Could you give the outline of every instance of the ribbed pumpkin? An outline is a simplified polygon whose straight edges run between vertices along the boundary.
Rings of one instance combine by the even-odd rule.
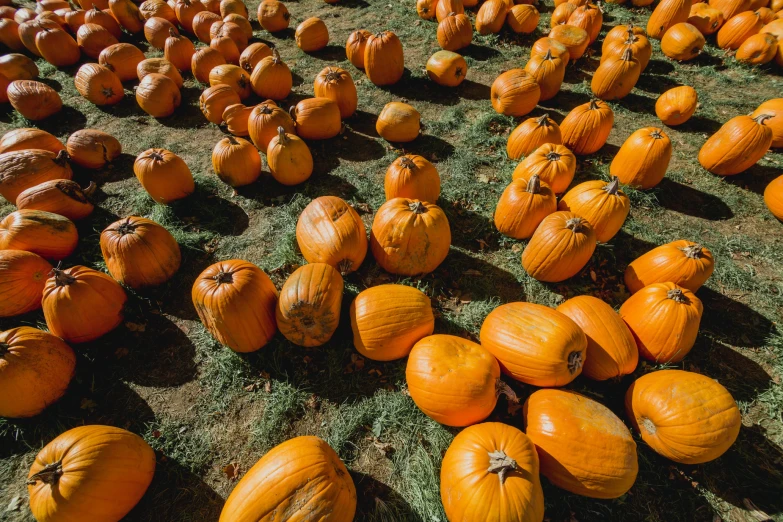
[[[248,18],[238,13],[230,13],[223,18],[223,21],[227,23],[236,24],[241,29],[244,34],[245,38],[244,40],[250,40],[253,36],[253,28],[250,23]],[[228,26],[232,28],[231,32],[232,36],[234,34],[234,30],[233,26]],[[246,49],[247,42],[244,43]]]
[[[115,159],[121,154],[122,150],[121,144],[116,138],[105,132],[93,129],[83,129],[75,132],[69,137],[66,146],[69,155],[72,162],[86,168],[96,169],[101,168]]]
[[[549,51],[553,57],[559,57],[567,63],[570,59],[570,54],[568,48],[561,42],[553,38],[548,37],[544,37],[536,40],[531,49],[531,57],[538,55],[544,55]]]
[[[404,56],[402,44],[396,34],[390,31],[385,31],[368,37],[365,47],[364,62],[365,72],[372,83],[378,86],[383,86],[395,84],[400,80],[404,72]]]
[[[765,187],[764,194],[764,200],[765,204],[771,213],[779,220],[783,221],[783,176],[779,176],[772,181]]]
[[[541,474],[545,476],[555,485],[573,493],[592,498],[610,499],[622,496],[634,485],[638,471],[638,461],[635,442],[629,430],[612,411],[592,399],[569,390],[548,389],[535,391],[526,401],[523,409],[526,433],[535,445],[539,456]]]
[[[162,204],[167,204],[171,202],[188,196],[195,190],[195,186],[192,175],[188,167],[180,157],[166,149],[148,149],[137,156],[133,167],[134,173],[142,186],[155,201]]]
[[[304,52],[314,52],[322,49],[329,43],[329,34],[326,24],[319,17],[312,17],[305,20],[298,25],[295,34],[295,41],[297,46]]]
[[[20,51],[25,49],[24,45],[20,39],[18,30],[19,24],[14,20],[6,18],[2,18],[0,21],[0,43],[12,51]]]
[[[443,86],[451,87],[455,87],[461,84],[465,78],[467,71],[467,64],[464,58],[460,55],[450,51],[442,50],[434,53],[428,60],[426,66],[426,70],[430,79]]]
[[[560,25],[567,24],[569,18],[578,7],[575,3],[565,2],[556,6],[550,18],[550,28]]]
[[[539,11],[532,5],[521,4],[515,5],[509,9],[506,19],[506,23],[514,32],[522,34],[529,34],[535,31],[538,25],[540,17]]]
[[[186,71],[190,69],[193,54],[195,53],[195,48],[190,39],[180,35],[172,30],[164,45],[164,57],[168,60],[181,71]]]
[[[35,416],[64,395],[74,374],[76,360],[73,350],[60,339],[46,332],[33,328],[24,326],[0,332],[0,393],[0,416],[12,418],[23,418]],[[0,264],[4,260],[0,251]],[[37,301],[40,303],[40,292]]]
[[[647,35],[651,38],[660,40],[669,28],[679,23],[686,22],[690,14],[691,4],[690,0],[661,0],[653,12],[648,21],[647,28]]]
[[[544,55],[533,55],[526,65],[524,70],[531,75],[539,86],[540,92],[540,101],[548,100],[554,97],[560,90],[565,74],[567,63],[561,56],[554,56],[549,48]]]
[[[367,234],[363,223],[357,212],[343,200],[335,196],[322,196],[309,203],[298,219],[296,230],[297,242],[304,258],[311,263],[326,263],[336,268],[343,274],[357,270],[362,263],[367,253]]]
[[[342,127],[340,109],[336,101],[325,97],[316,97],[302,100],[296,106],[291,108],[290,113],[295,125],[297,135],[304,139],[316,140],[329,139],[340,133]]]
[[[239,96],[235,90],[230,85],[224,84],[217,84],[204,90],[200,96],[199,101],[199,106],[204,116],[212,123],[219,124],[223,121],[222,114],[228,106],[241,103]]]
[[[399,359],[408,355],[415,344],[422,339],[432,334],[434,330],[434,318],[429,298],[418,289],[404,285],[392,284],[385,284],[369,288],[359,293],[350,308],[350,315],[354,346],[359,353],[370,359],[380,361],[389,361]]]
[[[22,43],[27,49],[31,53],[36,56],[42,56],[36,45],[35,41],[37,34],[47,28],[54,30],[61,29],[61,27],[56,21],[49,19],[44,19],[36,18],[36,19],[20,23],[18,30],[19,36]]]
[[[723,14],[720,10],[714,8],[703,2],[693,4],[690,8],[690,13],[687,22],[697,28],[705,36],[712,34],[718,31],[725,21]]]
[[[349,73],[345,70],[338,67],[325,67],[316,77],[314,83],[314,93],[316,97],[325,98],[330,99],[337,103],[340,113],[340,117],[343,119],[350,117],[356,110],[358,103],[358,98],[355,85]]]
[[[145,21],[136,4],[131,0],[109,0],[109,7],[112,15],[128,33],[137,33],[143,30],[144,22]]]
[[[556,122],[550,118],[548,114],[541,115],[543,116],[528,119],[519,124],[510,134],[507,143],[507,154],[510,159],[517,159],[529,155],[543,145],[548,143],[558,145],[562,143],[562,139],[560,129]]]
[[[251,76],[251,86],[257,96],[274,100],[282,100],[288,96],[292,88],[293,80],[291,72],[288,66],[283,62],[276,49],[272,49],[273,56],[264,58],[257,64]]]
[[[482,4],[476,15],[476,30],[480,35],[485,35],[499,32],[505,21],[508,11],[508,7],[504,0],[488,0]]]
[[[238,65],[241,54],[240,48],[237,44],[231,37],[219,34],[211,38],[210,43],[210,48],[214,49],[222,54],[226,62],[234,65]],[[223,27],[229,24],[225,24],[221,26],[222,22],[217,22],[212,27],[213,30],[219,26]]]
[[[220,0],[200,0],[206,11],[219,16],[220,14]],[[174,0],[167,0],[172,4],[175,4]]]
[[[248,107],[240,103],[228,106],[224,111],[222,117],[228,131],[235,136],[249,136],[249,132],[248,128],[250,115],[253,111],[253,107]]]
[[[440,176],[435,166],[422,156],[411,154],[399,157],[390,165],[385,174],[384,187],[387,201],[399,197],[424,201],[436,202],[440,193]]]
[[[569,299],[557,307],[557,311],[567,316],[577,324],[585,334],[587,339],[587,346],[582,374],[593,380],[605,380],[617,378],[633,373],[637,366],[639,357],[636,342],[629,328],[611,306],[596,297],[584,295]]]
[[[567,20],[567,25],[578,27],[583,29],[589,34],[589,44],[592,44],[597,38],[600,32],[603,22],[603,11],[601,7],[597,5],[588,2],[583,5],[577,7]]]
[[[85,192],[77,183],[70,180],[51,180],[29,188],[19,195],[16,201],[17,209],[38,210],[60,215],[74,221],[86,218],[94,211],[94,205],[88,200],[86,192],[90,192],[96,187],[93,183]]]
[[[694,292],[702,286],[714,271],[714,259],[711,251],[702,245],[685,240],[678,240],[657,247],[647,252],[629,264],[625,271],[624,279],[629,292],[634,293],[651,284],[658,283],[670,282]]]
[[[576,60],[583,56],[590,42],[590,36],[584,28],[567,25],[558,25],[552,28],[548,36],[562,43],[567,48],[571,60]]]
[[[290,15],[286,7],[283,3],[276,0],[264,0],[259,4],[257,13],[259,22],[263,29],[271,33],[279,32],[285,30],[289,25]]]
[[[95,63],[88,63],[81,66],[77,72],[74,81],[77,91],[87,100],[96,105],[113,105],[120,102],[124,96],[124,91],[120,79],[116,74],[106,67]]]
[[[444,212],[433,203],[403,198],[395,198],[385,203],[377,210],[372,226],[370,238],[370,248],[378,264],[386,271],[394,274],[411,276],[431,273],[443,262],[448,254],[451,243],[451,234],[448,220]]]
[[[136,88],[136,99],[139,107],[151,116],[157,118],[164,118],[172,115],[181,102],[181,93],[174,80],[163,74],[152,73],[145,76]]]
[[[139,5],[139,12],[145,20],[149,20],[150,18],[157,17],[163,18],[172,23],[178,23],[174,9],[163,0],[146,0]]]
[[[688,121],[695,112],[698,105],[698,95],[695,89],[689,86],[680,86],[668,90],[661,94],[657,100],[655,106],[655,112],[659,119],[667,126],[675,126],[680,125]]]
[[[233,64],[238,64],[240,53],[248,46],[248,38],[241,26],[232,22],[219,21],[213,24],[210,28],[210,33],[211,39],[210,46],[223,52],[230,49],[230,59],[228,51],[224,53],[226,60]],[[224,42],[222,45],[212,45],[219,39]],[[230,40],[231,45],[225,46],[226,40]]]
[[[273,55],[272,50],[268,45],[262,42],[254,42],[247,47],[242,52],[239,59],[239,65],[249,73],[252,74],[255,67],[263,58],[270,57]]]
[[[13,53],[0,56],[0,73],[10,81],[21,80],[32,80],[39,76],[39,71],[34,61],[22,54]]]
[[[643,189],[647,189],[657,186],[664,177],[670,161],[672,152],[672,144],[667,135],[660,129],[652,127],[647,127],[636,131],[627,138],[615,156],[610,166],[610,174],[619,178],[622,183]]]
[[[0,285],[0,317],[9,317],[26,313],[41,308],[41,297],[49,271],[53,268],[46,260],[34,253],[20,250],[5,249],[0,251],[0,271],[3,275]],[[10,399],[11,395],[3,392],[2,397]],[[14,402],[24,396],[14,396]],[[13,416],[2,414],[0,411],[1,416]],[[12,405],[6,405],[7,409]]]
[[[321,263],[311,263],[296,269],[286,281],[280,293],[276,314],[278,328],[286,339],[299,346],[312,347],[321,346],[330,340],[339,323],[343,293],[343,280],[339,272],[329,264]]]
[[[99,63],[115,73],[121,82],[131,81],[137,79],[137,66],[146,58],[141,50],[134,45],[126,43],[117,43],[106,48],[99,54]]]
[[[243,260],[229,260],[215,263],[202,272],[197,278],[192,289],[192,298],[194,306],[202,322],[209,332],[222,344],[237,352],[245,353],[256,351],[267,344],[276,333],[275,311],[278,295],[276,288],[267,275],[255,265]]]
[[[470,45],[473,35],[473,28],[470,19],[464,14],[458,14],[451,12],[438,23],[437,32],[437,37],[438,43],[442,49],[449,51],[456,51]]]
[[[628,95],[637,83],[642,69],[641,64],[635,57],[631,48],[626,48],[621,57],[610,58],[600,64],[592,77],[591,90],[596,97],[603,100],[613,100],[620,99]]]
[[[356,491],[350,474],[334,450],[323,440],[314,436],[300,436],[286,441],[269,451],[242,478],[227,499],[220,516],[219,522],[255,522],[283,512],[288,520],[314,520],[334,522],[351,522],[354,518],[357,502]]]
[[[463,0],[439,0],[436,7],[436,19],[439,23],[451,13],[460,14],[464,14],[465,10]]]
[[[29,8],[25,7],[20,7],[15,13],[13,19],[19,24],[35,19],[37,15],[35,11]]]
[[[418,136],[421,129],[419,112],[409,104],[400,102],[390,102],[384,106],[376,122],[376,130],[380,136],[388,141],[395,142],[409,142],[415,140]]]
[[[188,33],[193,34],[193,20],[196,14],[205,10],[205,6],[198,1],[184,0],[176,0],[175,8],[175,13],[178,20],[183,29]]]
[[[492,353],[499,361],[503,372],[519,381],[539,387],[563,386],[575,379],[581,372],[587,345],[586,337],[578,325],[566,316],[546,306],[524,302],[515,302],[502,305],[494,309],[486,318],[481,327],[480,335],[481,345]]]
[[[22,209],[11,213],[0,222],[0,250],[22,250],[34,253],[51,260],[60,260],[69,256],[76,248],[78,241],[78,235],[75,225],[67,218],[53,213],[36,210]]]
[[[717,33],[716,42],[719,48],[735,50],[739,48],[741,44],[751,36],[758,33],[764,25],[760,18],[759,14],[755,12],[747,11],[738,14],[727,20]]]
[[[102,51],[111,45],[117,44],[119,42],[105,27],[95,24],[86,23],[77,30],[77,42],[83,53],[93,59],[97,59]]]
[[[44,182],[59,179],[72,179],[72,173],[69,163],[68,152],[61,150],[56,154],[47,150],[37,149],[28,149],[9,152],[0,155],[0,193],[9,203],[15,203],[20,193],[29,188]]]
[[[709,138],[701,148],[698,155],[698,161],[707,170],[714,174],[725,176],[738,174],[748,169],[754,165],[765,155],[773,140],[773,131],[764,123],[773,116],[766,114],[760,114],[754,117],[742,115],[734,117],[728,121],[714,134]]]
[[[534,446],[530,439],[518,429],[507,424],[490,422],[467,427],[454,438],[443,458],[440,475],[440,493],[447,519],[452,522],[463,522],[483,520],[501,522],[541,522],[544,517],[544,499],[539,477],[539,460]]]
[[[150,74],[161,74],[171,79],[179,89],[183,87],[183,79],[178,69],[170,62],[163,58],[150,58],[144,60],[137,65],[137,75],[140,81]]]
[[[252,92],[250,75],[243,69],[237,65],[229,64],[220,64],[211,69],[208,76],[210,86],[221,84],[230,85],[237,93],[242,101],[247,99]]]
[[[542,181],[551,187],[552,191],[558,194],[565,192],[573,179],[576,168],[576,158],[570,150],[563,145],[548,143],[542,145],[518,164],[513,173],[514,181],[521,178],[528,179],[536,174]]]
[[[266,152],[269,143],[278,133],[277,128],[282,126],[287,134],[295,134],[294,123],[290,116],[287,112],[280,108],[271,100],[267,100],[253,108],[248,119],[248,129],[249,135],[253,142],[261,151]]]
[[[524,116],[534,109],[541,97],[541,91],[534,77],[522,69],[512,69],[499,75],[492,84],[490,96],[493,108],[499,113],[510,116]]]
[[[85,12],[85,23],[100,25],[109,31],[116,39],[120,39],[122,36],[122,29],[119,23],[111,13],[110,11],[102,11],[93,5],[93,8]]]
[[[605,144],[614,122],[614,114],[610,107],[604,102],[600,100],[593,100],[576,107],[567,114],[560,126],[563,139],[563,144],[575,154],[586,155],[596,152]]]
[[[555,195],[547,184],[541,182],[537,175],[533,175],[529,181],[523,178],[517,178],[509,184],[501,195],[494,213],[494,223],[499,232],[507,236],[517,239],[526,239],[532,236],[535,230],[544,218],[557,210],[557,203]]]
[[[599,180],[583,182],[566,193],[558,204],[558,209],[571,212],[586,219],[593,227],[597,241],[605,243],[612,239],[621,228],[630,211],[630,200],[619,188],[619,180],[615,177],[609,183]]]
[[[176,34],[178,32],[174,24],[177,22],[172,22],[163,18],[156,17],[152,17],[145,22],[144,29],[145,39],[154,47],[158,49],[164,49],[166,40],[170,35],[173,30]]]
[[[215,172],[222,181],[233,187],[245,186],[254,182],[260,175],[262,166],[260,156],[257,150],[251,143],[244,139],[228,136],[217,143],[212,153],[212,162]]]
[[[710,0],[709,3],[710,7],[720,10],[723,14],[725,20],[728,20],[734,16],[744,11],[751,11],[751,4],[752,0]]]
[[[180,249],[175,239],[164,227],[146,218],[132,216],[115,222],[102,231],[100,238],[101,251],[108,270],[115,279],[127,286],[136,289],[158,286],[169,280],[179,269],[181,261]]]
[[[617,58],[621,58],[624,54],[626,50],[630,49],[634,58],[639,61],[640,67],[643,73],[648,64],[652,54],[652,47],[649,40],[645,36],[628,32],[626,40],[618,40],[610,41],[608,45],[606,43],[606,38],[600,60],[601,64],[610,59]]]
[[[438,0],[417,0],[416,5],[417,12],[420,18],[425,20],[429,20],[435,17],[435,13]]]
[[[760,33],[751,36],[743,42],[737,50],[735,57],[737,61],[751,65],[763,65],[772,61],[778,52],[778,41],[772,34],[761,34]]]
[[[19,128],[10,130],[0,138],[0,154],[8,152],[18,151],[30,149],[40,149],[57,154],[66,147],[54,136],[48,132],[35,128]]]
[[[218,51],[209,47],[199,49],[193,54],[191,64],[191,71],[196,80],[203,84],[209,84],[209,78],[211,70],[218,66],[227,64],[224,56]]]
[[[686,61],[694,58],[699,55],[706,42],[705,38],[697,28],[688,23],[678,23],[667,30],[661,41],[661,51],[668,57],[674,60],[681,61]]]
[[[560,282],[574,276],[582,270],[594,252],[596,245],[595,233],[591,224],[585,219],[571,212],[559,211],[551,214],[544,219],[534,233],[522,254],[522,264],[528,274],[539,281],[552,282]]]
[[[628,389],[625,400],[626,412],[635,429],[640,432],[642,439],[657,453],[675,462],[687,464],[698,464],[715,460],[728,450],[737,438],[741,425],[740,412],[731,394],[721,385],[711,378],[700,374],[679,370],[661,370],[644,375],[635,381]]]
[[[764,114],[773,116],[765,121],[765,125],[773,130],[773,140],[770,147],[777,148],[783,148],[783,98],[776,98],[763,102],[751,115],[752,118]]]
[[[303,140],[294,134],[286,132],[285,127],[279,126],[277,130],[277,135],[270,140],[266,150],[267,156],[267,162],[271,173],[275,180],[284,185],[291,186],[304,182],[311,176],[313,168],[313,159],[309,148]]]
[[[44,28],[42,31],[38,32],[35,38],[36,45],[43,58],[48,62],[57,67],[65,67],[73,65],[79,61],[81,52],[76,41],[65,30]]]
[[[127,297],[121,286],[108,275],[83,266],[75,266],[65,270],[54,268],[51,277],[47,280],[42,299],[43,312],[49,331],[68,342],[75,343],[88,342],[99,338],[120,325],[123,319],[123,310]]]
[[[484,420],[492,413],[500,393],[507,392],[516,400],[515,394],[500,379],[500,368],[498,362],[490,352],[472,341],[449,335],[430,335],[416,343],[410,353],[406,367],[406,379],[410,396],[418,407],[428,416],[439,423],[457,427],[468,426]]]
[[[8,99],[12,107],[28,120],[35,121],[43,120],[59,112],[62,108],[62,101],[58,93],[51,87],[41,82],[29,80],[16,80],[11,82],[6,91]]]
[[[364,54],[367,41],[372,34],[368,31],[363,29],[359,29],[351,33],[347,39],[345,48],[347,58],[353,65],[359,69],[364,69]]]
[[[222,0],[220,3],[220,15],[224,18],[232,14],[237,14],[243,18],[247,19],[249,14],[247,8],[245,4],[242,0]]]

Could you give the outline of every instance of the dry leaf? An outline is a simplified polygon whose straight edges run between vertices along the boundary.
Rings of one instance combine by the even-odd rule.
[[[136,323],[130,322],[126,322],[125,325],[128,330],[132,332],[144,332],[146,328],[147,327],[143,324]]]
[[[114,354],[117,359],[121,359],[129,354],[129,350],[125,347],[120,347],[115,350]]]
[[[84,398],[83,398],[80,403],[80,408],[84,410],[88,410],[92,411],[99,405],[94,401],[90,399]]]
[[[16,511],[20,509],[22,503],[21,501],[20,496],[16,496],[12,498],[7,507],[6,510],[8,512]]]
[[[239,478],[240,472],[240,467],[238,463],[230,463],[222,468],[223,473],[225,474],[227,479],[231,481],[235,481]]]
[[[465,271],[464,270],[463,275],[468,276],[480,276],[484,275],[479,271],[474,269],[469,269]]]

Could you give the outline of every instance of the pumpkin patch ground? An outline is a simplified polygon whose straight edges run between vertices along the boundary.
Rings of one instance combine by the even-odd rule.
[[[489,451],[495,470],[513,491],[529,491],[527,519],[540,521],[783,521],[783,47],[771,55],[766,37],[737,50],[752,33],[782,38],[781,1],[699,39],[700,28],[741,15],[740,2],[712,1],[708,10],[682,7],[687,1],[604,3],[555,13],[581,30],[552,30],[553,0],[538,0],[539,17],[511,2],[453,0],[148,1],[140,8],[157,19],[144,25],[130,0],[98,1],[89,17],[53,12],[66,7],[56,0],[0,6],[0,292],[12,290],[25,299],[0,304],[0,333],[26,326],[74,337],[75,371],[66,363],[34,366],[57,374],[57,389],[29,399],[38,403],[56,401],[31,418],[0,418],[0,521],[33,522],[26,480],[43,447],[79,425],[107,425],[140,436],[131,438],[139,452],[155,451],[154,478],[135,506],[140,490],[122,499],[123,522],[240,520],[242,496],[264,474],[247,473],[266,454],[258,469],[293,452],[304,469],[309,458],[327,462],[319,480],[340,481],[338,521],[468,521],[465,504],[448,497],[463,486],[450,480],[442,492],[442,465],[473,477],[488,466],[480,460]],[[576,394],[571,402],[598,403],[608,431],[637,448],[622,455],[629,470],[620,486],[575,486],[552,456],[542,459],[531,449],[542,434],[517,432],[535,424],[542,431],[548,414],[561,421],[580,415],[576,404],[557,412],[557,401],[528,400],[538,388],[508,374],[513,364],[558,366],[556,383]],[[411,349],[430,333],[461,337],[486,348],[473,358],[497,357],[503,380],[474,362],[475,378],[495,379],[500,395],[490,415],[470,428],[445,427],[419,409],[407,389],[406,369]],[[513,323],[509,302],[550,307],[545,337],[558,361],[479,334]],[[207,283],[192,291],[200,275],[240,263],[256,264],[278,291],[307,262],[333,265],[289,283],[283,310],[262,273],[264,307],[243,305],[263,293],[240,283],[216,297]],[[611,330],[625,337],[605,342],[604,373],[583,367],[600,340],[580,336],[597,327],[586,305],[556,308],[576,296],[593,295],[617,312]],[[694,398],[721,396],[720,409],[689,419],[691,401],[668,400],[666,412],[651,407],[669,386],[662,371],[683,370],[708,377],[671,378]],[[676,317],[683,299],[701,311],[697,335],[671,357],[672,346],[654,346],[655,334],[687,322]],[[578,225],[588,235],[590,250],[565,244],[575,225],[544,219],[555,212],[588,212],[612,223]],[[693,428],[698,456],[663,440],[667,412]],[[549,197],[530,217],[558,232],[511,224],[515,205]],[[241,353],[219,343],[215,323],[247,329]],[[427,60],[443,47],[463,57],[434,81]],[[429,337],[413,354],[458,359],[458,348]],[[0,334],[0,404],[13,389],[2,374],[11,354],[44,347],[5,348]],[[59,286],[42,273],[62,260],[63,273],[97,275]],[[550,441],[569,465],[590,445]],[[63,295],[85,295],[77,310],[87,321],[69,320]],[[273,143],[274,174],[263,150],[260,177],[253,145]],[[619,199],[615,214],[590,209],[590,198]],[[277,313],[289,316],[289,341],[279,330],[266,342]],[[627,266],[660,245],[688,243],[634,263],[631,290]],[[721,442],[710,445],[704,426],[720,416]],[[18,217],[65,211],[69,216],[31,220],[24,235]],[[649,343],[630,374],[627,346]],[[744,65],[735,56],[778,56],[765,65]],[[529,254],[542,268],[526,273],[521,256],[534,237]],[[409,238],[406,255],[389,253],[398,234]],[[561,478],[573,491],[592,491],[593,499],[558,488],[546,476]],[[531,134],[515,135],[511,160],[508,136],[527,119]],[[504,190],[516,178],[518,191],[505,195],[503,216],[494,216]],[[238,281],[229,270],[208,281],[216,287]],[[100,52],[115,39],[161,61],[121,48]],[[675,284],[650,300],[641,286]],[[27,296],[47,289],[46,314]],[[536,43],[537,60],[550,74],[525,67]],[[166,230],[124,230],[149,219]],[[459,460],[470,451],[480,455],[475,470]],[[536,172],[513,174],[525,155]],[[650,55],[624,57],[625,42]],[[72,190],[57,190],[53,180],[72,179]],[[538,120],[559,131],[534,134]],[[70,33],[82,57],[72,64]],[[385,290],[381,285],[402,284],[418,291]],[[57,139],[36,131],[6,134],[14,129],[39,128]],[[650,187],[643,190],[623,183],[631,178]],[[74,78],[85,63],[102,63]],[[563,197],[584,182],[597,184]],[[521,470],[538,471],[520,483]],[[40,249],[41,258],[17,252]]]

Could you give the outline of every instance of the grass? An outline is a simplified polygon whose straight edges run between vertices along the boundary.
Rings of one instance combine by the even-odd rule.
[[[428,80],[422,68],[437,47],[434,23],[418,20],[411,1],[346,0],[334,6],[315,0],[290,2],[292,28],[308,16],[321,16],[330,28],[331,45],[319,53],[303,54],[293,44],[293,31],[272,36],[256,27],[256,37],[275,44],[294,73],[295,87],[284,108],[313,93],[311,80],[324,66],[337,64],[350,71],[357,83],[359,109],[342,137],[311,144],[316,166],[312,179],[297,188],[281,187],[266,173],[256,184],[234,191],[216,180],[209,153],[224,131],[202,118],[196,103],[202,87],[186,76],[182,104],[173,117],[158,122],[139,111],[128,83],[124,100],[115,107],[96,108],[77,95],[72,79],[77,67],[58,70],[38,60],[41,76],[61,93],[66,109],[38,125],[65,140],[72,131],[90,126],[116,135],[125,153],[107,170],[75,170],[76,181],[98,183],[96,213],[79,224],[80,248],[65,262],[105,269],[97,243],[101,229],[131,213],[148,217],[169,228],[183,250],[183,267],[163,287],[129,295],[126,324],[97,342],[77,347],[77,374],[65,398],[34,419],[0,421],[0,520],[30,522],[23,480],[36,451],[61,432],[84,423],[108,423],[138,432],[155,448],[159,462],[152,487],[126,520],[175,522],[215,520],[235,483],[223,470],[231,463],[243,473],[272,446],[295,435],[316,434],[333,445],[351,470],[359,495],[358,521],[445,521],[438,493],[440,459],[455,433],[424,416],[405,393],[404,360],[384,364],[357,360],[347,319],[350,300],[366,287],[389,281],[417,286],[431,296],[437,317],[436,331],[475,338],[485,316],[500,303],[522,300],[553,306],[572,296],[589,292],[618,307],[627,296],[621,277],[628,262],[658,244],[682,238],[700,241],[715,253],[716,273],[698,293],[705,307],[699,340],[680,367],[715,377],[732,392],[741,408],[744,426],[736,444],[719,461],[699,466],[676,465],[659,457],[638,439],[640,472],[632,492],[612,502],[580,498],[544,483],[549,521],[593,521],[750,520],[745,498],[777,520],[783,520],[783,337],[777,329],[783,307],[783,234],[762,203],[764,185],[783,171],[783,154],[773,151],[749,172],[725,180],[703,171],[694,158],[705,138],[732,116],[749,112],[783,88],[778,69],[742,67],[710,41],[703,55],[692,63],[676,64],[664,58],[656,41],[652,61],[630,96],[612,103],[616,122],[607,146],[593,156],[580,158],[575,182],[607,177],[612,157],[627,136],[640,127],[659,125],[652,106],[662,91],[679,83],[695,86],[702,100],[695,118],[680,127],[666,130],[675,147],[666,180],[650,192],[625,189],[632,201],[632,212],[618,237],[599,247],[584,273],[561,285],[542,284],[525,275],[519,260],[524,243],[498,236],[491,222],[494,207],[516,164],[504,154],[507,135],[520,120],[495,114],[489,102],[489,87],[499,72],[524,65],[534,40],[546,34],[552,5],[545,0],[537,33],[478,36],[463,53],[469,65],[467,81],[457,89],[440,88]],[[386,167],[402,152],[420,153],[437,164],[442,180],[441,204],[452,226],[453,244],[447,260],[433,273],[419,279],[398,279],[382,272],[369,256],[359,271],[347,277],[342,323],[330,344],[310,350],[295,347],[279,336],[257,353],[240,356],[221,346],[201,326],[189,299],[195,276],[216,260],[242,257],[268,272],[278,287],[303,260],[296,247],[295,226],[302,209],[316,196],[337,194],[356,206],[367,226],[384,199],[382,184]],[[408,73],[398,85],[377,89],[346,61],[341,42],[356,28],[395,30],[404,43]],[[165,147],[184,157],[194,175],[197,189],[191,197],[167,207],[154,204],[131,173],[134,156],[150,147]],[[386,102],[405,99],[421,112],[426,131],[417,141],[397,148],[376,137],[374,119]],[[590,99],[589,79],[598,64],[597,55],[570,63],[562,92],[529,115],[548,113],[558,122],[574,107]],[[618,382],[594,383],[580,377],[569,387],[600,400],[624,419],[622,396],[633,378],[658,368],[642,363],[636,373]],[[644,26],[651,9],[606,4],[604,29],[632,20]],[[490,419],[521,426],[521,415],[501,399]],[[44,327],[40,312],[0,321],[2,330],[23,324]],[[9,108],[0,115],[0,132],[30,124]],[[523,400],[532,387],[511,384]],[[14,210],[10,204],[0,204],[0,217]],[[16,498],[23,500],[16,509],[3,511]],[[146,51],[145,41],[125,36]],[[254,14],[258,0],[247,2]]]

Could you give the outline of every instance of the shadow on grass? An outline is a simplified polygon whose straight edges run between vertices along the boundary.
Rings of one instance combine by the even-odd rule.
[[[764,346],[768,338],[774,331],[775,326],[770,320],[742,303],[706,287],[701,287],[696,294],[701,300],[704,307],[703,319],[701,325],[700,330],[711,334],[717,339],[737,347],[750,348]]]
[[[749,190],[757,194],[763,194],[765,189],[770,182],[781,175],[781,169],[778,167],[774,167],[757,164],[740,174],[724,177],[726,182],[734,185],[746,190]]]
[[[346,59],[345,48],[340,46],[330,44],[317,51],[305,53],[314,58],[332,63],[340,62]]]
[[[83,113],[69,106],[64,105],[61,111],[53,116],[41,121],[34,122],[29,126],[34,126],[51,133],[57,136],[65,134],[70,134],[77,130],[85,129],[86,125],[87,119]]]
[[[722,124],[712,119],[706,118],[697,114],[690,118],[687,122],[675,127],[678,131],[691,132],[701,132],[709,134],[712,134],[720,128]]]
[[[569,111],[575,107],[588,102],[592,99],[588,94],[566,90],[561,90],[551,99],[538,102],[539,107],[546,109],[552,114],[563,115],[559,118],[552,118],[561,120]]]
[[[421,135],[415,140],[411,142],[403,144],[399,144],[405,154],[411,153],[420,155],[432,161],[441,161],[453,155],[455,150],[452,144],[440,138],[426,133],[426,128],[425,133]]]
[[[424,518],[416,514],[408,502],[395,490],[365,473],[355,471],[351,473],[356,488],[358,502],[355,520],[360,520],[368,522],[404,521],[409,522],[425,522]]]
[[[662,206],[676,212],[687,215],[715,221],[730,219],[734,215],[730,208],[719,198],[711,194],[700,191],[692,187],[679,183],[668,178],[664,178],[658,187],[659,193],[658,200]]]
[[[486,61],[501,56],[500,52],[493,48],[473,43],[467,47],[460,50],[460,53],[465,57],[469,57],[478,61]]]
[[[515,275],[481,258],[469,255],[452,247],[446,259],[428,279],[432,279],[434,294],[442,291],[447,295],[446,289],[451,289],[458,285],[462,296],[469,296],[473,300],[480,300],[487,301],[496,297],[502,302],[525,301],[525,291]],[[436,300],[432,304],[437,306]]]
[[[358,109],[351,117],[346,120],[346,124],[350,129],[373,138],[380,138],[376,130],[377,115]]]
[[[198,105],[198,101],[203,89],[195,87],[184,87],[180,90],[181,94],[181,103],[172,116],[161,118],[157,120],[161,125],[172,128],[187,129],[191,129],[195,126],[200,126],[205,125],[206,121]]]
[[[373,160],[381,158],[385,155],[384,147],[375,139],[367,136],[363,134],[346,129],[346,132],[341,136],[336,137],[333,141],[334,145],[334,154],[341,158],[356,162]]]
[[[200,184],[196,184],[196,189],[194,193],[183,199],[171,203],[170,208],[180,221],[188,225],[205,229],[221,235],[239,236],[249,227],[249,218],[243,209],[234,203],[220,197]]]

